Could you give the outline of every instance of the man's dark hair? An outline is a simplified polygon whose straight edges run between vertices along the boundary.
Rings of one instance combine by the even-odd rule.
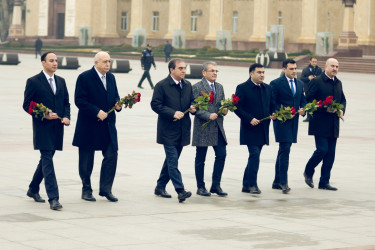
[[[263,65],[258,63],[256,63],[252,64],[249,68],[249,73],[254,72],[255,69],[258,68],[264,68],[264,66]]]
[[[171,59],[168,64],[168,69],[170,74],[170,69],[173,68],[171,69],[175,69],[177,63],[180,62],[184,62],[184,60],[179,58],[173,58],[175,59]]]
[[[54,52],[50,51],[48,52],[44,52],[46,53],[42,54],[41,59],[41,61],[45,61],[46,56],[51,53],[56,54]]]
[[[310,56],[310,61],[313,59],[317,59],[317,57],[315,56]]]
[[[287,68],[287,65],[290,64],[296,64],[296,61],[292,59],[287,59],[283,61],[282,66],[283,68]]]

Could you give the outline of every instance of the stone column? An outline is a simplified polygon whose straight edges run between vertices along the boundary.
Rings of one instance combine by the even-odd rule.
[[[38,36],[48,36],[48,17],[49,1],[47,0],[39,0],[39,7],[38,26]]]
[[[76,15],[76,0],[66,0],[65,7],[66,11],[65,12],[65,37],[72,37],[76,36],[76,29],[75,25]]]
[[[132,0],[131,3],[131,8],[130,27],[130,31],[127,36],[127,38],[132,38],[133,36],[133,31],[137,29],[144,28],[142,20],[143,20],[143,0]],[[177,2],[181,0],[172,0],[174,1],[169,1],[172,2]]]
[[[302,0],[302,17],[301,32],[299,37],[297,41],[299,43],[310,43],[315,44],[316,40],[317,24],[317,0]]]
[[[216,31],[221,30],[222,28],[222,21],[223,9],[222,11],[223,5],[223,0],[210,0],[209,14],[209,18],[208,29],[209,27],[208,33],[205,37],[205,40],[215,40],[216,42]]]
[[[182,6],[183,8],[182,0],[172,0],[174,1],[169,1],[169,7],[168,26],[168,31],[164,38],[168,39],[172,39],[173,37],[173,32],[175,29],[180,30],[182,27]]]
[[[15,0],[14,3],[13,11],[12,22],[9,29],[9,38],[16,38],[23,37],[24,35],[24,28],[22,24],[22,8],[23,0]]]
[[[98,17],[95,24],[98,29],[95,36],[108,38],[109,37],[119,37],[119,36],[116,29],[117,17],[117,0],[107,0],[105,1],[99,1],[97,6],[94,6],[95,10],[95,13],[98,13]]]
[[[260,0],[254,0],[254,5],[253,12],[252,14],[254,18],[253,25],[253,32],[250,37],[248,41],[257,42],[265,42],[266,33],[268,25],[268,1]]]

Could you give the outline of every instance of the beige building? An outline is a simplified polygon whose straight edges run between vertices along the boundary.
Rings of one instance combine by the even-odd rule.
[[[155,45],[164,44],[166,39],[172,39],[174,30],[181,30],[185,32],[186,48],[195,48],[207,45],[215,48],[216,42],[216,32],[222,30],[231,31],[232,49],[240,49],[265,48],[266,32],[270,30],[271,25],[285,25],[285,48],[287,52],[294,52],[306,49],[315,51],[316,32],[333,32],[334,44],[337,45],[339,36],[342,32],[344,19],[344,6],[341,0],[27,0],[25,10],[25,39],[31,41],[38,36],[49,42],[76,44],[119,44],[126,43],[131,44],[134,32],[139,29],[145,29],[148,43]],[[354,10],[354,30],[358,38],[358,42],[365,55],[375,55],[375,0],[357,0]]]

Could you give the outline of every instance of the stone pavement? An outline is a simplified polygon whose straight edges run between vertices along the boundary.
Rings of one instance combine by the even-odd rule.
[[[272,126],[270,132],[271,145],[263,149],[258,180],[262,195],[253,196],[241,192],[242,176],[248,155],[246,147],[239,145],[239,119],[231,112],[225,119],[225,128],[229,142],[226,164],[221,185],[230,195],[224,198],[213,196],[207,198],[197,196],[194,169],[195,148],[190,146],[184,148],[180,161],[180,168],[186,189],[193,192],[193,196],[181,205],[171,183],[166,188],[172,195],[173,199],[165,199],[152,195],[164,157],[163,147],[156,143],[156,114],[149,108],[152,92],[146,81],[143,85],[142,100],[131,109],[124,110],[116,116],[119,139],[119,161],[113,192],[119,198],[119,202],[112,203],[98,196],[98,188],[101,154],[97,152],[92,181],[97,203],[81,201],[81,187],[78,172],[78,150],[71,145],[76,121],[77,109],[74,104],[74,88],[77,75],[93,65],[93,58],[79,58],[81,66],[78,70],[58,70],[57,74],[65,78],[69,89],[72,113],[72,126],[65,128],[64,151],[56,153],[54,159],[56,173],[60,191],[60,201],[64,207],[62,211],[51,211],[47,203],[39,205],[25,195],[39,157],[39,152],[33,150],[32,139],[31,118],[22,110],[23,92],[27,78],[41,72],[41,63],[33,55],[21,54],[19,66],[0,65],[0,89],[1,111],[0,136],[0,249],[339,249],[375,249],[375,231],[374,158],[375,140],[373,102],[375,95],[374,75],[338,73],[343,83],[348,105],[345,122],[341,122],[341,136],[338,140],[336,158],[332,173],[331,183],[340,189],[336,192],[311,189],[305,184],[302,174],[306,163],[315,148],[313,137],[307,135],[307,124],[300,121],[299,142],[292,147],[289,175],[289,186],[293,189],[286,195],[271,189],[278,146],[274,141]],[[228,97],[234,92],[236,85],[248,79],[248,68],[219,66],[219,82],[223,84]],[[116,74],[119,91],[122,96],[135,90],[142,73],[139,61],[131,61],[132,71],[128,74]],[[157,62],[157,70],[150,70],[154,83],[167,76],[167,63]],[[207,156],[206,177],[206,187],[210,186],[214,154],[211,148]],[[280,70],[266,69],[266,79],[268,83],[279,75]],[[46,199],[45,188],[41,185],[41,195]],[[313,180],[317,184],[320,170]]]

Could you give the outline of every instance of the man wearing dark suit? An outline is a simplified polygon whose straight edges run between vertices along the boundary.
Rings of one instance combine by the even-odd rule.
[[[310,81],[321,74],[322,73],[322,69],[316,64],[318,63],[317,58],[312,56],[311,58],[310,56],[310,63],[307,67],[302,70],[302,72],[300,80],[303,82],[305,94],[306,94]],[[303,119],[304,122],[308,122],[311,116],[308,114],[307,113],[307,117],[304,121]]]
[[[23,108],[27,113],[31,102],[41,103],[52,111],[44,117],[43,121],[32,116],[33,132],[33,141],[35,150],[40,150],[41,157],[26,195],[32,198],[37,202],[46,202],[39,196],[39,186],[44,177],[46,191],[51,210],[58,210],[63,208],[59,201],[59,192],[55,173],[54,169],[53,158],[56,150],[62,150],[63,144],[64,125],[68,126],[70,123],[70,107],[68,90],[64,79],[54,74],[57,69],[57,56],[52,52],[48,52],[41,55],[41,60],[43,67],[43,71],[27,80],[24,96]],[[62,120],[57,118],[62,116]]]
[[[249,69],[250,77],[247,81],[237,86],[235,95],[239,97],[239,101],[237,106],[237,110],[234,111],[241,120],[240,135],[240,144],[247,146],[249,153],[248,161],[243,178],[243,185],[242,192],[256,194],[262,193],[257,184],[257,176],[259,168],[260,159],[260,155],[263,145],[269,145],[269,128],[270,120],[258,121],[263,118],[271,115],[273,110],[272,103],[272,96],[271,87],[263,82],[264,78],[264,66],[256,63],[251,65]],[[272,115],[271,119],[276,119]]]
[[[117,131],[115,126],[116,118],[115,111],[108,114],[106,112],[116,105],[116,111],[120,111],[122,107],[116,104],[119,100],[119,96],[114,75],[109,72],[110,66],[110,57],[108,53],[104,52],[98,52],[94,57],[95,64],[90,70],[86,71],[79,75],[76,83],[75,96],[75,103],[79,110],[77,122],[73,141],[73,145],[79,147],[79,173],[83,184],[82,191],[82,199],[89,201],[97,201],[92,194],[92,190],[90,178],[93,169],[94,161],[94,154],[96,150],[102,151],[103,159],[101,167],[100,180],[99,195],[105,197],[110,201],[115,202],[119,200],[112,194],[112,187],[116,171],[118,155],[118,148]]]
[[[191,83],[184,79],[186,72],[186,65],[184,61],[176,58],[171,60],[168,65],[170,75],[156,84],[151,103],[152,110],[158,114],[157,131],[157,143],[163,144],[166,156],[154,193],[164,198],[171,198],[171,195],[166,192],[165,188],[170,179],[171,180],[178,195],[179,202],[182,202],[191,196],[191,192],[185,191],[180,172],[178,168],[178,159],[184,146],[188,145],[190,142],[191,121],[189,115],[184,115],[184,111],[188,109],[191,113],[195,113],[196,109],[191,104],[194,100]]]
[[[215,99],[213,104],[208,106],[208,110],[198,110],[195,115],[194,124],[192,145],[196,146],[195,169],[197,184],[197,194],[203,196],[210,196],[212,192],[220,196],[225,196],[228,194],[222,190],[220,184],[226,157],[226,146],[227,142],[223,125],[223,117],[217,114],[221,105],[221,100],[225,99],[224,91],[223,87],[220,83],[216,82],[218,70],[215,62],[204,62],[202,73],[204,78],[193,86],[193,91],[194,99],[203,94],[200,92],[203,91],[206,93],[214,92]],[[204,172],[205,162],[208,146],[212,146],[215,152],[215,159],[212,180],[212,184],[209,192],[205,189]],[[202,125],[208,121],[211,121],[203,130]],[[229,111],[226,109],[225,114]]]
[[[287,194],[290,190],[288,183],[287,173],[289,164],[289,156],[292,143],[297,143],[298,121],[299,115],[304,115],[303,107],[305,106],[306,102],[303,89],[303,84],[300,80],[296,79],[297,71],[297,65],[295,61],[291,59],[286,59],[283,63],[283,68],[284,74],[270,83],[272,90],[272,97],[275,110],[279,110],[281,106],[286,107],[294,107],[297,112],[295,115],[292,115],[292,119],[282,122],[274,119],[273,124],[276,142],[279,142],[279,148],[275,166],[275,178],[272,185],[272,189],[281,189],[283,193]]]
[[[329,182],[332,168],[334,162],[335,156],[336,143],[339,136],[339,128],[340,122],[339,118],[342,118],[344,114],[346,106],[346,100],[341,81],[336,76],[339,69],[339,64],[337,60],[333,58],[331,58],[326,61],[325,72],[311,81],[311,85],[307,92],[306,97],[308,101],[317,100],[325,100],[327,96],[332,96],[335,101],[342,104],[344,108],[340,113],[340,117],[338,117],[335,111],[329,111],[324,108],[318,109],[314,114],[313,118],[309,122],[309,126],[308,135],[314,135],[315,141],[316,149],[306,165],[304,175],[306,184],[312,188],[314,187],[312,178],[315,171],[314,168],[322,162],[321,171],[321,175],[318,188],[321,189],[336,191],[336,187],[331,186]]]

